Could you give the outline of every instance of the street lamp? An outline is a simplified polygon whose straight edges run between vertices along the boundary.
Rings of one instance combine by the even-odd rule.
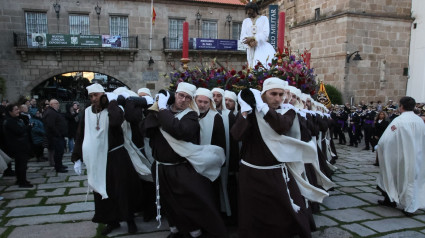
[[[202,16],[199,12],[199,8],[198,11],[196,15],[196,19],[198,24],[198,39],[199,37],[199,33],[200,25],[200,21],[202,17]]]
[[[226,18],[226,22],[228,23],[229,31],[229,39],[231,39],[231,30],[232,16],[230,14],[229,12],[229,14]]]
[[[98,32],[100,35],[100,29],[99,22],[101,10],[101,8],[102,7],[98,6],[98,1],[96,7],[95,5],[95,9],[98,19]]]
[[[57,16],[57,26],[58,30],[57,30],[59,34],[59,19],[60,7],[61,7],[57,0],[55,1],[57,2],[53,4],[53,6]]]
[[[357,61],[362,60],[361,56],[359,55],[359,51],[356,51],[350,54],[347,52],[346,61],[348,64],[349,62],[351,57],[355,54],[356,54],[353,59],[353,61]]]

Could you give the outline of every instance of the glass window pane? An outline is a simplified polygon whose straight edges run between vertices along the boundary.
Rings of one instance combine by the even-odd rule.
[[[47,30],[47,14],[42,12],[25,12],[26,25],[26,29],[27,33],[48,33]]]
[[[202,21],[202,37],[205,38],[217,39],[217,21]]]
[[[233,22],[232,25],[232,39],[235,40],[239,40],[241,32],[241,29],[242,23],[238,22]]]
[[[182,19],[169,19],[169,48],[172,49],[177,49],[182,48],[183,34],[183,24],[184,20]]]
[[[70,35],[71,34],[75,34],[88,35],[90,34],[89,27],[90,26],[89,21],[89,16],[87,15],[70,15],[69,18]]]

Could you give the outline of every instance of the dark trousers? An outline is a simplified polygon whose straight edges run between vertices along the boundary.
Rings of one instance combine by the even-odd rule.
[[[344,144],[346,143],[346,139],[343,131],[343,128],[340,127],[342,126],[338,124],[335,128],[335,133],[339,134],[338,135],[339,140],[339,144]]]
[[[27,158],[17,157],[15,159],[15,172],[17,180],[17,184],[19,185],[23,185],[27,183],[26,176],[27,164],[28,160]]]
[[[65,139],[60,137],[56,137],[51,141],[53,142],[54,152],[54,157],[55,167],[56,171],[61,170],[63,165],[62,162],[63,155],[64,153],[65,143]]]
[[[365,146],[368,150],[370,148],[369,145],[369,144],[373,146],[371,141],[372,133],[372,125],[370,124],[364,124],[363,129],[364,127],[364,136],[365,142]]]
[[[43,147],[42,143],[38,144],[33,144],[33,150],[34,154],[38,160],[39,159],[43,157],[43,155],[44,147]]]
[[[353,144],[357,146],[358,145],[359,133],[360,130],[359,125],[350,125],[350,127],[348,131],[349,136],[350,140],[350,145],[354,145]]]

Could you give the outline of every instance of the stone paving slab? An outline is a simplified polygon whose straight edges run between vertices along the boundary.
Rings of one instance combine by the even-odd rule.
[[[0,228],[0,235],[4,233],[3,232],[7,229],[5,228]]]
[[[363,208],[363,209],[374,213],[384,217],[391,217],[404,216],[403,212],[401,210],[394,208],[383,206],[378,206],[374,207],[369,207]]]
[[[382,238],[425,238],[425,234],[422,234],[418,232],[414,231],[402,231],[404,232],[399,232],[390,234],[383,236],[379,237]]]
[[[317,215],[313,214],[314,219],[316,224],[316,227],[329,227],[338,225],[338,223],[329,218],[325,216]]]
[[[356,187],[356,188],[365,192],[370,192],[372,193],[377,192],[379,191],[375,188],[368,186],[363,186],[359,187]]]
[[[425,223],[420,222],[415,220],[411,218],[388,218],[390,219],[385,219],[381,220],[364,222],[362,224],[370,228],[379,232],[384,232],[395,231],[404,229],[413,228],[425,227]]]
[[[158,224],[158,222],[157,221],[143,222],[143,218],[141,217],[136,217],[135,220],[136,225],[138,229],[138,233],[142,233],[148,232],[148,233],[152,232],[165,231],[169,231],[169,229],[168,222],[164,219],[162,219],[162,224],[160,228],[159,229],[157,228]],[[120,222],[121,227],[117,229],[112,231],[108,236],[110,237],[127,234],[128,230],[126,222]]]
[[[82,176],[84,175],[80,176],[70,176],[68,179],[68,181],[82,181],[87,180],[87,176],[86,175]]]
[[[358,193],[354,194],[351,194],[366,201],[372,204],[377,204],[377,201],[384,198],[383,197],[383,196],[378,195],[374,193]]]
[[[342,225],[342,227],[350,231],[359,235],[360,236],[365,237],[363,236],[368,236],[376,234],[376,232],[359,224],[350,224],[346,225]]]
[[[373,178],[373,180],[377,179],[375,177],[363,174],[352,173],[350,174],[339,174],[338,176],[348,180],[355,181],[372,180]],[[359,172],[361,172],[360,170]]]
[[[71,223],[59,224],[37,225],[20,227],[16,227],[8,237],[11,238],[29,238],[52,237],[50,238],[57,237],[95,237],[96,233],[97,224],[90,221],[84,221],[86,222]]]
[[[30,207],[14,208],[7,216],[7,217],[26,216],[36,215],[47,214],[58,213],[60,209],[60,206],[37,206],[35,207]]]
[[[14,226],[31,225],[35,225],[49,223],[56,223],[65,222],[76,221],[87,220],[91,221],[92,217],[93,219],[94,212],[83,212],[81,213],[59,214],[58,214],[39,216],[37,218],[31,217],[24,217],[14,218],[10,219],[6,225],[7,226]]]
[[[338,174],[334,174],[336,175],[332,176],[332,181],[335,182],[347,181],[348,180],[338,177]]]
[[[46,204],[61,204],[75,202],[84,202],[86,199],[86,195],[72,195],[70,196],[58,197],[48,198],[48,201],[47,199]],[[95,199],[91,193],[87,198],[87,201],[91,201]]]
[[[88,188],[86,187],[79,187],[77,188],[71,188],[68,194],[72,195],[75,194],[87,194],[87,192]]]
[[[150,233],[140,234],[125,236],[118,236],[121,238],[153,238],[166,238],[169,234],[171,232],[167,231],[165,232],[154,232]]]
[[[10,201],[7,205],[7,207],[18,207],[27,206],[36,205],[40,203],[42,199],[43,198],[26,198],[24,199],[15,199]]]
[[[346,193],[355,193],[362,192],[362,191],[356,188],[352,187],[341,187],[337,189],[339,190]]]
[[[331,196],[324,199],[323,205],[331,209],[335,209],[346,208],[355,207],[364,205],[368,205],[369,204],[361,200],[348,195],[339,195],[337,196]]]
[[[341,186],[347,187],[354,186],[363,186],[368,184],[364,182],[366,181],[341,181],[342,182],[337,182],[335,183]]]
[[[355,237],[350,233],[340,228],[334,227],[330,227],[332,228],[327,228],[322,231],[313,232],[312,234],[312,238],[350,238]]]
[[[357,174],[362,172],[361,170],[356,167],[357,168],[345,169],[344,171],[345,173],[350,174]]]
[[[28,191],[17,191],[13,192],[3,193],[0,195],[6,199],[12,199],[23,198],[27,195]],[[32,189],[34,189],[33,187]]]
[[[47,180],[47,184],[48,183],[64,182],[67,178],[67,176],[63,176],[59,177],[51,177]]]
[[[65,182],[63,183],[50,183],[37,185],[37,189],[48,189],[55,188],[72,187],[79,187],[80,185],[80,183],[78,182]]]
[[[64,195],[64,194],[66,190],[65,188],[58,188],[52,191],[49,191],[49,192],[45,190],[37,190],[36,196],[44,196],[48,197],[53,196],[60,196]]]
[[[83,202],[81,203],[74,203],[66,206],[65,211],[66,213],[71,212],[89,211],[94,211],[94,202]]]
[[[365,220],[370,220],[380,218],[380,217],[374,214],[370,213],[358,208],[351,208],[349,209],[343,209],[327,211],[323,211],[322,213],[327,215],[342,222],[351,222]]]

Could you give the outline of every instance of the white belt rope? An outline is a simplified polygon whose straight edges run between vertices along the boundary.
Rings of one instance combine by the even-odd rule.
[[[108,151],[108,153],[112,152],[121,148],[125,146],[124,145],[123,143],[122,145],[115,147],[112,149]]]
[[[158,230],[161,226],[162,225],[161,220],[161,215],[160,211],[161,207],[160,202],[160,189],[158,171],[158,164],[164,165],[167,166],[177,165],[186,162],[176,163],[165,163],[157,161],[156,162],[156,174],[155,178],[156,188],[156,202],[155,202],[157,210],[157,214],[156,219],[159,223],[158,227],[157,225]]]
[[[291,205],[293,209],[297,214],[300,209],[300,207],[294,203],[293,199],[291,197],[288,185],[288,183],[290,180],[288,172],[286,165],[286,163],[282,163],[277,165],[267,166],[261,166],[253,165],[243,160],[241,160],[241,163],[247,166],[252,168],[266,170],[271,169],[275,169],[279,168],[282,170],[282,174],[286,185],[286,189],[288,194]]]

